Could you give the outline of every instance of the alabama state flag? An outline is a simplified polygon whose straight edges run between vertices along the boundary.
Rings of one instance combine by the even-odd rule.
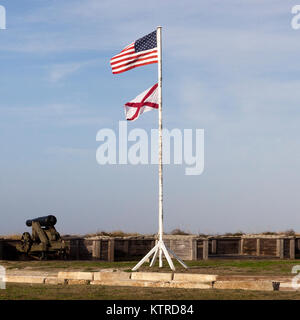
[[[128,101],[125,105],[125,110],[126,120],[130,121],[134,121],[143,113],[149,111],[153,109],[158,109],[158,84],[156,83],[155,85],[141,93],[135,98],[129,102]]]

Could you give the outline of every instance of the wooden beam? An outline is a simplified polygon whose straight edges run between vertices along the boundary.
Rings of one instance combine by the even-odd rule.
[[[93,254],[93,259],[99,260],[100,258],[100,241],[102,240],[93,240],[93,249],[92,256]]]
[[[208,260],[208,251],[209,247],[208,240],[203,240],[203,260]]]
[[[295,259],[295,239],[290,239],[290,259]]]
[[[239,254],[242,255],[244,254],[244,239],[242,238],[240,239]]]
[[[279,250],[280,254],[279,255],[280,259],[284,259],[284,239],[280,239],[280,246]]]
[[[192,239],[191,242],[191,260],[197,260],[197,241],[196,239]]]
[[[216,254],[217,252],[217,239],[213,239],[212,242],[212,254]]]
[[[256,255],[259,256],[260,256],[260,240],[258,237],[256,240]]]
[[[0,260],[3,260],[3,256],[4,256],[3,252],[4,242],[3,240],[0,240]]]
[[[115,239],[109,239],[108,242],[108,260],[109,262],[113,262],[114,260],[114,247]]]
[[[76,247],[76,260],[79,260],[80,258],[80,241],[78,238],[76,241],[75,239]]]

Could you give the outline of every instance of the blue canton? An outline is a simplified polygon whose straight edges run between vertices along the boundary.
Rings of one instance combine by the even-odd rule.
[[[156,31],[153,32],[135,41],[135,45],[134,43],[135,48],[135,52],[139,52],[155,48],[157,47],[157,40]]]

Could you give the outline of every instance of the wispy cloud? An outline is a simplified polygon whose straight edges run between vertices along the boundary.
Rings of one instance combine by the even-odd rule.
[[[94,155],[95,151],[94,149],[80,148],[69,147],[53,146],[54,147],[49,147],[44,150],[45,154],[50,155],[60,156],[75,157],[84,157],[92,155],[90,154]]]
[[[298,102],[300,100],[299,81],[285,81],[258,79],[253,80],[249,79],[240,82],[224,84],[219,87],[214,86],[210,83],[200,82],[195,79],[181,84],[180,95],[180,100],[183,107],[180,110],[184,122],[191,125],[204,127],[209,133],[209,137],[219,141],[224,139],[224,135],[226,135],[226,140],[229,141],[238,148],[243,147],[249,142],[250,137],[265,143],[265,148],[269,147],[272,141],[284,139],[288,143],[295,143],[298,139],[298,126],[300,118],[300,110]]]
[[[75,73],[80,70],[95,64],[99,63],[99,59],[95,60],[92,60],[80,62],[65,63],[59,64],[55,64],[48,67],[47,66],[48,73],[48,77],[51,82],[57,82]]]
[[[82,126],[94,124],[102,125],[108,120],[104,117],[100,117],[98,112],[96,113],[87,107],[69,104],[58,103],[37,107],[0,107],[0,115],[2,119],[11,117],[15,121],[19,119],[22,123],[42,125],[46,124],[53,124],[61,126]]]
[[[49,78],[51,82],[56,82],[74,73],[87,64],[83,63],[69,63],[67,64],[57,64],[48,68],[50,69],[49,74]]]
[[[190,41],[194,43],[195,39],[207,41],[211,38],[212,18],[219,45],[225,41],[225,47],[230,47],[230,43],[226,43],[231,38],[223,36],[223,32],[229,31],[233,37],[235,32],[244,31],[254,27],[258,24],[261,30],[272,32],[281,32],[289,27],[290,10],[294,1],[276,1],[272,0],[260,1],[243,1],[231,0],[227,1],[225,6],[220,6],[219,1],[202,1],[190,0],[183,3],[167,0],[163,1],[155,0],[147,3],[143,1],[89,0],[83,1],[76,0],[69,2],[55,2],[34,8],[13,18],[19,31],[11,39],[8,32],[0,43],[1,50],[38,53],[59,52],[78,50],[109,50],[117,46],[126,45],[128,41],[133,41],[138,34],[142,35],[152,28],[161,23],[176,36],[169,39],[166,45],[178,45],[183,47],[184,42]],[[74,28],[79,28],[81,32],[74,32]],[[253,36],[260,39],[257,33]],[[39,30],[41,25],[44,30]],[[240,43],[246,44],[246,40]],[[287,19],[279,22],[282,18]]]

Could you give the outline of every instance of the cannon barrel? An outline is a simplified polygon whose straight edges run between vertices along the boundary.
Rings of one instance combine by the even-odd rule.
[[[33,219],[27,220],[26,223],[27,226],[30,227],[32,226],[32,222],[39,222],[41,226],[46,227],[51,227],[55,225],[57,221],[56,217],[52,215],[47,215],[49,216],[40,217]]]

